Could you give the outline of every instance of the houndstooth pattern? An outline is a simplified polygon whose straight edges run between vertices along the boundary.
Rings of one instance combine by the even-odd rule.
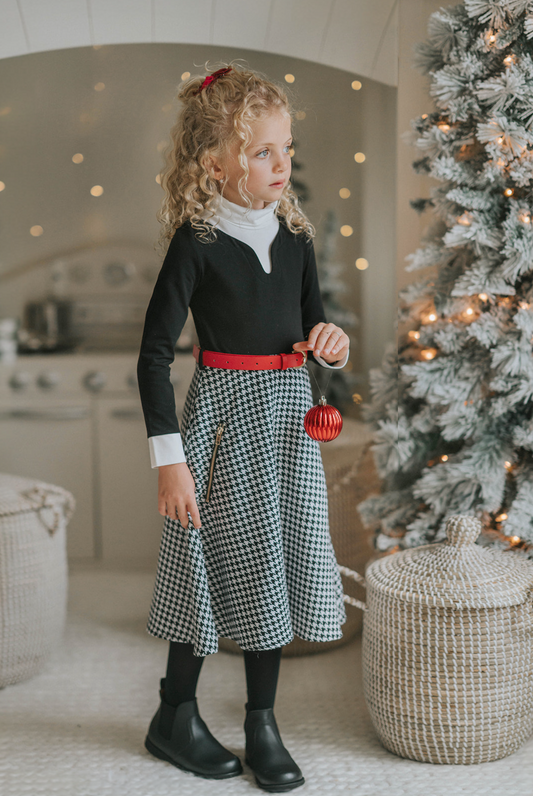
[[[196,656],[218,652],[218,636],[234,639],[244,650],[267,650],[287,644],[297,635],[309,641],[329,641],[342,637],[341,625],[346,621],[342,585],[329,532],[326,485],[319,444],[306,435],[302,419],[313,403],[307,368],[256,372],[197,367],[187,394],[181,426],[187,460],[194,479],[202,528],[196,531],[191,521],[185,530],[178,520],[165,517],[154,591],[147,627],[148,633],[164,639],[193,643]],[[227,423],[216,461],[210,501],[205,501],[209,470],[218,423]]]

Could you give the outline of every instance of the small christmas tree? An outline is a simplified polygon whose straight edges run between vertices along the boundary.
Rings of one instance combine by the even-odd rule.
[[[346,286],[342,278],[344,264],[336,261],[336,248],[339,225],[335,212],[330,209],[327,214],[324,226],[323,243],[317,254],[317,268],[322,299],[326,317],[328,321],[339,326],[348,334],[356,327],[358,320],[354,312],[345,308],[338,298],[346,293]],[[352,392],[357,380],[353,374],[344,368],[336,370],[320,367],[310,361],[310,365],[320,388],[317,389],[313,379],[314,396],[316,401],[327,387],[327,402],[340,407],[351,401]],[[351,352],[356,342],[352,336],[351,343]]]
[[[436,266],[435,274],[407,286],[400,294],[399,320],[415,327],[400,338],[398,348],[388,346],[381,368],[370,371],[372,403],[363,407],[363,417],[375,426],[374,456],[383,491],[358,505],[364,524],[375,531],[375,547],[380,550],[393,550],[443,540],[448,516],[458,513],[473,515],[483,521],[480,542],[533,555],[533,220],[533,2],[529,0],[467,0],[459,5],[439,10],[430,16],[427,41],[417,46],[415,65],[429,76],[436,109],[413,120],[410,138],[423,155],[413,163],[415,170],[440,181],[429,197],[411,203],[420,212],[429,207],[436,217],[418,250],[408,257],[410,271]]]

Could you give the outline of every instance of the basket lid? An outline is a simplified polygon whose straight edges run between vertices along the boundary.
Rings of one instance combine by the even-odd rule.
[[[477,518],[464,515],[454,515],[448,519],[446,526],[447,541],[398,552],[373,562],[368,568],[365,575],[367,582],[379,591],[384,592],[402,601],[433,606],[463,608],[503,607],[525,603],[533,586],[533,563],[525,559],[521,560],[514,554],[482,547],[475,542],[481,530],[481,523]]]
[[[72,494],[64,488],[41,481],[5,473],[0,473],[0,517],[44,509],[62,509],[65,513],[68,520],[75,509],[75,500]]]

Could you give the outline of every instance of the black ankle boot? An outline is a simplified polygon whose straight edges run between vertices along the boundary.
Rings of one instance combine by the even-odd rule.
[[[246,745],[246,762],[254,772],[257,784],[263,789],[270,792],[285,792],[304,784],[305,780],[301,771],[284,746],[279,732],[272,708],[247,711],[245,723]]]
[[[151,754],[172,764],[179,768],[205,778],[222,779],[240,775],[243,770],[239,758],[221,745],[214,737],[199,714],[196,699],[181,703],[176,707],[169,705],[164,698],[164,690],[165,678],[161,682],[161,704],[152,720],[145,741],[145,746]]]

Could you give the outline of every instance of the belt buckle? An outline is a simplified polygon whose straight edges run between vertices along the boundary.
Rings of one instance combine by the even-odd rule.
[[[294,365],[293,367],[296,369],[300,369],[306,365],[307,361],[307,351],[302,352],[294,351],[294,349],[293,348],[293,353],[301,353],[303,356],[303,360],[301,365]]]

